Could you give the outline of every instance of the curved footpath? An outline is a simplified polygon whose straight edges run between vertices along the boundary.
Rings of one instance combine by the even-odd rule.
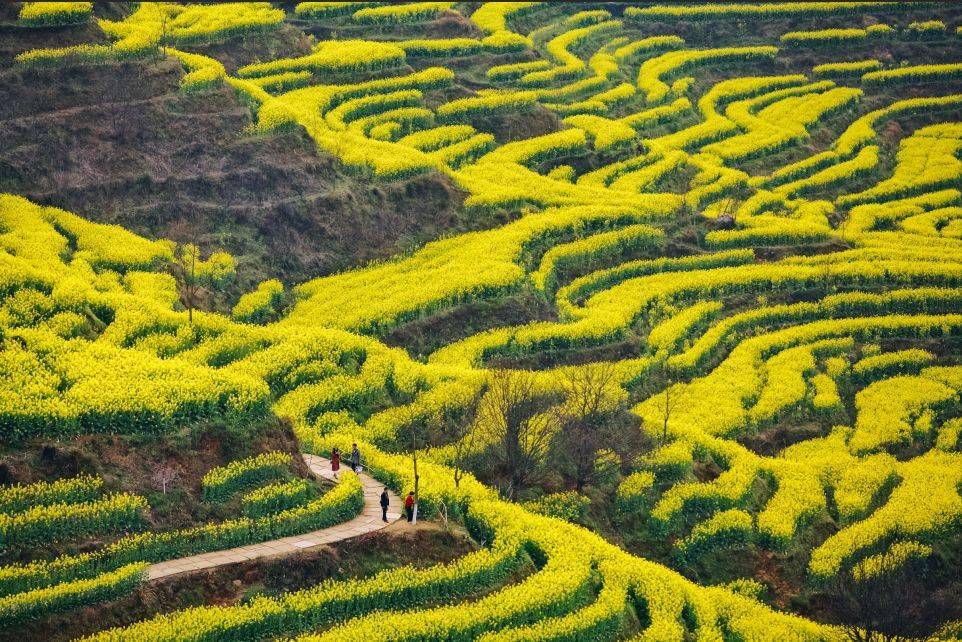
[[[364,506],[361,513],[352,520],[323,529],[299,535],[166,561],[151,565],[148,569],[148,580],[155,580],[166,577],[228,565],[250,560],[287,555],[326,544],[348,539],[379,530],[400,518],[401,499],[389,489],[390,504],[387,523],[382,521],[380,495],[384,486],[362,471],[358,475],[362,483],[364,492]],[[330,468],[330,460],[310,454],[302,454],[303,459],[313,474],[320,478],[335,481]]]

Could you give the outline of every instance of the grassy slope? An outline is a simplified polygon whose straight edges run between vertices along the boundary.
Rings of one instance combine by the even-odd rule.
[[[27,48],[96,41],[103,38],[94,27],[30,32],[0,23],[0,92],[5,98],[0,108],[0,190],[74,211],[99,222],[115,223],[147,236],[199,242],[205,249],[223,248],[239,257],[241,289],[270,276],[294,282],[397,254],[451,230],[462,230],[478,225],[459,212],[462,194],[437,173],[375,186],[361,176],[348,175],[331,157],[317,152],[309,139],[295,131],[255,136],[244,131],[254,121],[251,112],[226,87],[189,96],[179,92],[180,64],[166,60],[23,71],[10,65],[13,55]],[[211,53],[223,59],[222,50],[231,50],[231,67],[256,59],[308,52],[310,39],[289,26],[276,32],[209,46]]]

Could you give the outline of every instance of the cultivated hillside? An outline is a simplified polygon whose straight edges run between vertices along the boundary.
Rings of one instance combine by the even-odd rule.
[[[0,8],[0,551],[0,640],[427,640],[950,640],[962,634],[962,11],[950,3],[852,2],[669,5],[584,3],[307,2],[295,4],[9,3]],[[381,483],[399,498],[415,492],[418,521],[352,528],[376,508]],[[338,478],[310,468],[337,448],[342,455]],[[346,470],[353,443],[361,452],[362,476]]]

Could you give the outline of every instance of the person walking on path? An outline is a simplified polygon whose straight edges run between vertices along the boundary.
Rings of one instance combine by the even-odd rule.
[[[414,505],[415,503],[413,490],[407,496],[404,503],[405,511],[407,518],[408,523],[413,521]]]
[[[352,451],[351,455],[350,464],[352,471],[356,473],[360,465],[360,453],[358,447],[355,442],[352,447]]]
[[[331,469],[335,478],[337,478],[337,474],[339,470],[340,462],[340,451],[335,447],[332,452],[331,459]]]
[[[380,505],[382,509],[382,519],[385,523],[388,521],[387,516],[387,512],[390,501],[389,502],[388,488],[384,487],[383,491],[380,497]]]

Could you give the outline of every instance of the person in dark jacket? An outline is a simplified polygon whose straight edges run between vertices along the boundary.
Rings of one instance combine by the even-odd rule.
[[[414,507],[415,503],[414,494],[412,490],[406,498],[404,503],[405,511],[407,518],[408,523],[413,521]]]
[[[388,521],[387,516],[387,512],[390,501],[389,500],[388,490],[386,486],[382,492],[380,498],[380,503],[382,510],[382,519],[385,523]]]
[[[352,447],[352,451],[350,460],[350,464],[352,471],[356,473],[360,465],[360,453],[358,447],[355,442]]]

